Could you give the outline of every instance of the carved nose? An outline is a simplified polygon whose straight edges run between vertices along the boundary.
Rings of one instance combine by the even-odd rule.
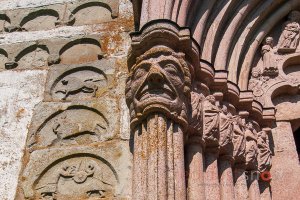
[[[158,67],[152,67],[149,72],[147,79],[147,81],[151,84],[158,84],[162,83],[164,78],[163,79],[163,75]]]

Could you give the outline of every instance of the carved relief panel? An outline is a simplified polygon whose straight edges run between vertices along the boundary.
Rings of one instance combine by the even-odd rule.
[[[118,196],[127,196],[130,190],[130,167],[130,162],[123,162],[131,156],[124,148],[127,146],[126,142],[120,143],[114,143],[112,142],[108,145],[101,145],[97,147],[58,148],[41,150],[31,153],[31,158],[23,172],[21,185],[25,199],[60,200],[70,199],[79,200],[118,199]]]
[[[112,99],[104,98],[99,102],[71,103],[43,103],[36,107],[37,111],[33,117],[33,121],[30,127],[30,134],[28,138],[28,146],[31,150],[31,151],[38,148],[53,147],[76,145],[86,145],[108,140],[116,136],[119,125],[118,121],[118,117],[114,116],[116,112],[116,102]]]
[[[58,101],[56,100],[68,101],[82,99],[92,99],[99,98],[103,93],[108,92],[108,88],[112,86],[114,80],[113,79],[115,61],[111,59],[109,60],[103,59],[96,62],[86,64],[76,65],[57,65],[49,70],[48,77],[45,94],[45,100],[47,101],[51,100]]]
[[[27,8],[8,10],[4,10],[0,14],[0,24],[3,23],[4,31],[8,32],[23,31],[33,31],[48,30],[53,29],[60,26],[81,25],[94,24],[106,22],[110,21],[119,16],[119,0],[80,0],[76,1],[61,3],[57,2],[52,5],[46,5],[34,8]]]
[[[291,65],[296,65],[300,62],[295,62],[299,56],[300,48],[299,42],[300,36],[300,11],[294,10],[287,15],[285,21],[277,25],[277,29],[274,28],[272,32],[267,35],[262,44],[260,53],[257,53],[257,63],[255,63],[252,69],[251,75],[248,86],[248,89],[253,91],[255,99],[259,101],[264,106],[268,107],[272,107],[271,97],[276,89],[282,85],[289,85],[292,87],[296,87],[299,85],[300,81],[298,77],[288,73],[285,68]],[[279,33],[274,30],[281,30]]]

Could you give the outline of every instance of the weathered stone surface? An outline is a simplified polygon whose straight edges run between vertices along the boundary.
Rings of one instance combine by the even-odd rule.
[[[44,86],[46,78],[46,71],[38,71],[0,72],[0,93],[1,97],[0,104],[1,113],[0,122],[1,129],[0,138],[0,177],[2,181],[0,189],[0,199],[7,200],[14,199],[17,183],[17,181],[21,166],[21,159],[22,157],[28,130],[27,129],[30,123],[34,106],[40,102],[43,98]]]
[[[30,155],[30,160],[22,176],[23,181],[22,186],[25,198],[32,198],[32,197],[45,199],[50,198],[66,199],[70,198],[75,199],[103,198],[112,199],[123,199],[129,197],[131,188],[130,181],[131,177],[130,173],[131,169],[131,156],[129,152],[129,148],[126,142],[114,142],[112,141],[107,143],[88,147],[59,148],[40,150],[36,151]]]
[[[35,108],[33,117],[28,136],[27,146],[31,152],[36,149],[56,146],[86,145],[114,139],[118,137],[119,131],[119,124],[120,118],[116,101],[113,99],[102,97],[100,100],[91,102],[86,101],[82,102],[62,103],[56,103],[52,102],[46,103],[44,102],[40,104]]]
[[[283,199],[287,198],[293,200],[298,199],[299,194],[300,180],[296,177],[299,177],[300,173],[299,164],[299,156],[297,155],[293,133],[290,122],[280,121],[282,122],[277,122],[277,127],[272,132],[272,136],[274,144],[274,155],[272,160],[273,164],[271,169],[272,179],[271,183],[272,187],[272,193],[273,199]]]
[[[0,75],[3,79],[1,110],[6,113],[0,120],[3,125],[0,136],[2,146],[1,153],[0,178],[4,181],[0,188],[0,199],[8,200],[119,199],[178,199],[182,200],[237,199],[292,199],[298,197],[299,183],[292,178],[298,177],[299,159],[292,132],[299,128],[300,114],[297,110],[299,97],[300,21],[300,2],[295,0],[238,1],[100,0],[17,0],[1,0],[0,17]],[[20,158],[24,149],[23,163]]]
[[[114,76],[116,67],[117,68],[115,59],[102,59],[102,60],[90,63],[81,64],[73,65],[56,65],[49,70],[46,86],[45,101],[56,100],[66,100],[66,101],[82,99],[88,99],[99,98],[103,93],[107,93],[109,90],[113,88],[116,81]]]

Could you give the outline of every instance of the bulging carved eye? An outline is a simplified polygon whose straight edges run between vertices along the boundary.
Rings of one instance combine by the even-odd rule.
[[[146,74],[146,70],[142,68],[139,68],[135,71],[134,76],[134,80],[138,79],[142,77]]]
[[[165,71],[166,71],[171,74],[177,74],[178,72],[177,67],[175,65],[168,63],[170,64],[166,64],[164,67]]]

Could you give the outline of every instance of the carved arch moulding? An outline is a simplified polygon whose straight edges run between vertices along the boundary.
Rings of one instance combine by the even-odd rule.
[[[130,111],[131,125],[131,150],[133,154],[133,199],[210,199],[223,197],[229,193],[241,200],[243,195],[260,195],[258,179],[250,180],[251,189],[247,188],[247,181],[244,172],[261,174],[269,171],[271,166],[271,153],[269,145],[269,138],[270,128],[274,119],[274,109],[265,107],[254,99],[251,91],[241,91],[238,85],[228,80],[228,72],[224,70],[215,70],[212,64],[200,59],[201,51],[198,43],[191,35],[190,29],[181,27],[176,23],[167,19],[149,21],[137,32],[131,34],[132,44],[128,59],[129,74],[126,85],[126,102]],[[223,187],[227,181],[232,182],[230,187]],[[219,172],[223,177],[219,178]]]

